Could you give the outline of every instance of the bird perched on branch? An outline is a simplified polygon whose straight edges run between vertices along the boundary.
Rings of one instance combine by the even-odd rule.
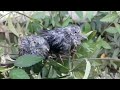
[[[62,28],[58,28],[53,30],[44,30],[40,31],[40,35],[47,41],[50,47],[50,52],[56,55],[57,56],[61,54],[66,55],[70,54],[68,55],[70,55],[71,52],[74,51],[77,46],[81,44],[81,40],[86,39],[87,39],[87,37],[81,33],[81,30],[79,26],[73,25],[71,26],[66,27]]]
[[[19,43],[19,55],[22,56],[20,55],[30,54],[34,55],[41,56],[44,58],[47,58],[49,49],[50,49],[49,46],[49,45],[46,40],[42,37],[41,36],[31,35],[32,36],[27,36],[20,38]]]

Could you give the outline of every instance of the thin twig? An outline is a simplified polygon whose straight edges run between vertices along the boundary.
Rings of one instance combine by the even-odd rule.
[[[0,47],[9,48],[10,48],[12,47],[1,45],[0,46]]]
[[[90,60],[96,60],[94,59],[101,60],[111,60],[116,61],[120,61],[120,59],[110,58],[87,58]]]
[[[111,60],[120,62],[120,59],[112,58],[86,58],[89,60]],[[81,59],[75,59],[76,61]],[[83,59],[87,59],[85,58],[80,58]]]
[[[39,21],[40,23],[40,20],[35,19],[28,16],[24,14],[17,11],[14,12],[17,13],[26,17],[32,20]],[[43,27],[44,27],[41,23],[39,24]]]
[[[6,16],[11,13],[13,12],[10,12],[6,14],[1,17],[0,18],[0,19]]]
[[[104,35],[102,34],[106,31],[104,30],[113,24],[113,23],[118,17],[116,17],[113,21],[113,22],[112,22],[107,26],[106,27],[103,31],[102,33],[101,31],[101,35],[99,36]]]
[[[30,19],[34,20],[34,19],[24,14],[17,11],[14,12],[17,13],[26,17]]]

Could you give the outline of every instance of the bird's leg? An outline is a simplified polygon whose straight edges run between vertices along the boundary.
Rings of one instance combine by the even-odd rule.
[[[77,50],[75,48],[71,51],[71,55],[72,61],[75,57],[75,55]]]
[[[48,58],[51,59],[55,59],[56,57],[50,50]]]
[[[59,53],[58,55],[62,63],[63,65],[64,63],[62,57]]]

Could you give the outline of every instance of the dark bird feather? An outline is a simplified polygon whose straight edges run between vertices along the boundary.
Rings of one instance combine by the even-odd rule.
[[[76,47],[81,44],[81,40],[86,39],[88,38],[82,34],[81,31],[80,27],[75,25],[71,25],[73,26],[70,26],[62,28],[57,28],[53,30],[44,30],[40,31],[40,35],[49,43],[50,48],[50,52],[56,54],[64,54],[66,55],[70,53],[68,52],[70,52]]]
[[[20,38],[19,43],[19,55],[22,56],[20,55],[30,54],[45,57],[43,58],[47,58],[49,49],[50,49],[49,46],[49,45],[46,40],[42,37],[34,35],[30,35],[32,36],[27,36]]]

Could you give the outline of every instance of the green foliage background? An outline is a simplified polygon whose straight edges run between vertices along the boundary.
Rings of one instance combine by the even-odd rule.
[[[79,20],[74,20],[68,13],[68,11],[47,11],[51,14],[46,16],[45,12],[40,12],[38,11],[33,13],[31,16],[28,16],[23,13],[19,12],[9,12],[8,17],[7,17],[5,26],[15,35],[16,35],[19,40],[19,35],[23,36],[33,34],[38,34],[36,33],[40,30],[46,29],[49,30],[60,27],[64,27],[73,24],[77,24],[81,26],[82,32],[83,33],[88,36],[88,40],[84,41],[81,46],[78,47],[77,52],[73,60],[69,59],[63,62],[51,60],[45,61],[40,57],[35,56],[31,55],[24,55],[19,57],[11,56],[9,53],[9,58],[4,56],[4,47],[0,47],[0,51],[1,63],[3,60],[3,58],[5,58],[5,62],[7,59],[15,58],[17,60],[13,61],[13,65],[6,67],[0,66],[0,73],[1,71],[0,78],[3,79],[7,78],[16,79],[46,79],[50,78],[55,79],[102,79],[100,78],[109,79],[115,79],[120,78],[119,61],[120,63],[119,57],[120,59],[120,24],[119,26],[120,12],[118,11],[86,11],[86,14],[84,15],[83,11],[77,11],[75,12]],[[4,44],[9,45],[12,50],[11,53],[15,53],[19,51],[17,51],[18,42],[15,36],[14,38],[14,42],[12,43],[7,41],[3,39],[0,39],[0,44]],[[14,13],[16,13],[23,16],[28,18],[28,20],[27,21],[22,23],[18,22],[17,23],[13,23],[11,15]],[[1,18],[3,17],[5,16],[1,16]]]

